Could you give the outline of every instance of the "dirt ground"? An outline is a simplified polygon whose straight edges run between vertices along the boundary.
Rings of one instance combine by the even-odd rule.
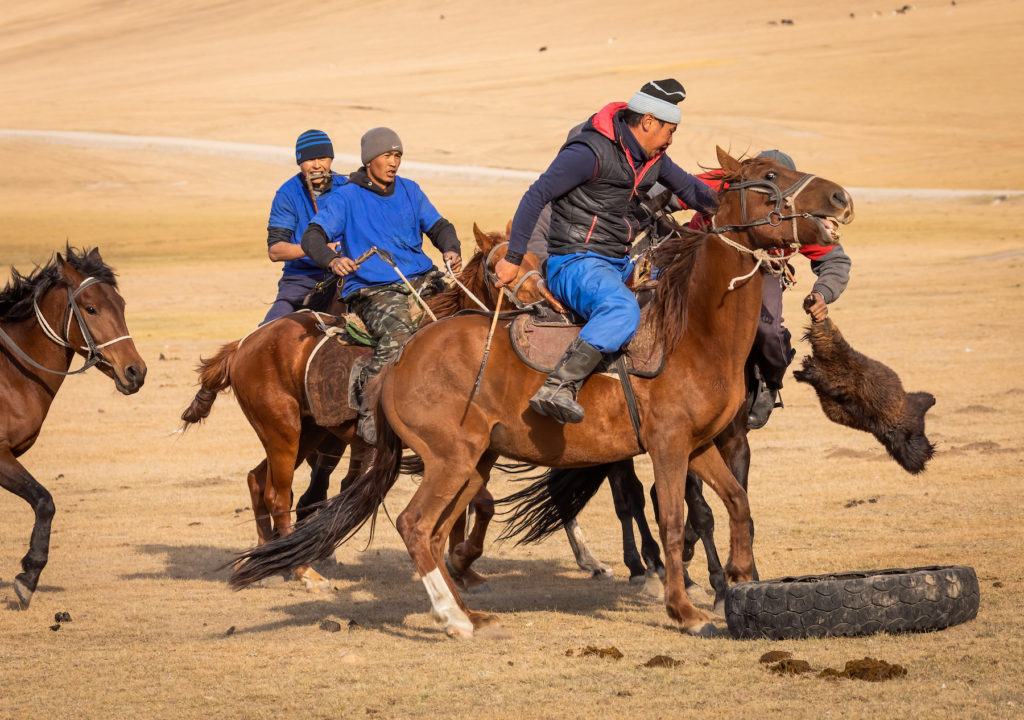
[[[126,399],[97,371],[67,380],[25,465],[53,493],[57,506],[50,560],[30,609],[15,611],[12,582],[32,529],[30,508],[12,494],[0,493],[0,718],[506,717],[510,718],[669,717],[691,709],[713,718],[765,714],[823,718],[1021,717],[1024,700],[1019,678],[1024,649],[1019,623],[1024,478],[1024,290],[1024,149],[1018,125],[1024,106],[1024,7],[1011,0],[896,2],[650,3],[631,13],[614,3],[391,2],[354,4],[169,2],[160,4],[42,0],[3,9],[0,27],[0,260],[25,272],[68,243],[99,248],[118,272],[135,342],[150,367],[145,388]],[[195,391],[194,365],[262,319],[281,271],[264,256],[265,223],[273,191],[290,175],[293,138],[311,126],[330,133],[339,156],[356,154],[361,133],[377,124],[394,127],[406,145],[404,174],[419,182],[468,243],[474,220],[487,230],[503,228],[529,182],[520,171],[489,180],[432,165],[542,171],[569,128],[612,99],[627,99],[646,80],[675,76],[687,87],[682,123],[670,154],[687,170],[712,165],[716,143],[738,153],[781,147],[804,169],[838,181],[852,191],[858,214],[842,240],[854,263],[851,283],[831,314],[856,349],[895,368],[907,388],[935,394],[927,431],[940,450],[921,476],[906,475],[870,436],[828,423],[809,388],[788,379],[783,409],[752,437],[751,504],[757,526],[755,553],[763,577],[870,568],[963,564],[977,569],[982,605],[975,621],[931,634],[782,642],[691,639],[672,628],[661,603],[626,583],[618,526],[604,490],[580,518],[591,547],[617,571],[614,581],[589,580],[575,566],[562,537],[528,549],[489,542],[478,568],[490,577],[492,593],[469,596],[470,606],[500,614],[511,639],[453,643],[436,627],[404,546],[386,518],[369,548],[364,533],[338,551],[332,591],[312,595],[290,582],[232,593],[221,565],[256,540],[244,475],[261,457],[261,448],[230,395],[221,396],[207,425],[178,435],[179,415]],[[767,650],[787,650],[818,669],[869,656],[907,667],[907,676],[882,683],[771,675],[757,660]],[[804,262],[786,302],[787,323],[798,338],[804,323],[798,304],[814,277]],[[122,137],[120,146],[55,131],[177,138],[178,145],[160,146]],[[415,486],[403,477],[386,503],[394,518]],[[578,655],[588,645],[619,648],[621,660]],[[659,653],[684,661],[677,667],[641,667]],[[724,547],[724,508],[712,498]],[[497,476],[491,487],[500,496],[513,486]],[[340,622],[340,633],[320,629],[324,619]],[[279,149],[269,161],[252,147]],[[59,611],[73,618],[52,631]]]

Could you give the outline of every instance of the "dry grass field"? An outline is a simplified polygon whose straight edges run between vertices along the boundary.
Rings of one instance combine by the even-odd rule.
[[[42,0],[3,8],[0,31],[0,260],[25,272],[65,245],[98,246],[118,272],[130,328],[150,370],[144,389],[126,399],[97,371],[67,380],[25,465],[53,494],[57,507],[49,562],[29,610],[15,610],[12,582],[27,547],[32,512],[14,495],[0,493],[0,718],[562,718],[631,717],[965,718],[1022,717],[1020,616],[1024,515],[1024,290],[1024,151],[1018,120],[1024,109],[1024,8],[1012,0],[925,0],[907,10],[866,0],[705,3],[699,8],[659,1],[634,9],[611,3],[389,2],[330,7],[306,3],[121,3]],[[934,634],[777,642],[691,639],[672,628],[661,603],[628,585],[610,495],[603,490],[580,519],[594,552],[617,570],[614,581],[591,580],[578,571],[562,537],[528,548],[489,543],[477,567],[490,578],[492,593],[467,596],[472,607],[501,614],[510,639],[450,642],[430,619],[428,601],[397,532],[383,515],[369,547],[365,532],[337,552],[332,591],[310,594],[292,582],[231,592],[221,565],[256,540],[244,475],[262,456],[257,440],[230,395],[222,395],[206,425],[177,435],[178,417],[195,391],[194,365],[262,319],[280,271],[264,257],[265,221],[273,191],[292,172],[290,144],[308,126],[328,131],[338,153],[355,154],[361,133],[374,125],[392,125],[405,141],[408,176],[418,180],[467,242],[473,221],[488,229],[503,228],[528,183],[518,175],[488,182],[414,163],[541,171],[567,129],[610,99],[624,99],[648,79],[677,76],[690,93],[672,156],[687,169],[712,164],[716,143],[739,153],[780,146],[802,167],[851,187],[859,215],[842,240],[854,263],[851,285],[831,313],[854,348],[895,368],[907,388],[935,394],[927,431],[940,450],[923,475],[906,475],[870,436],[828,423],[809,388],[789,379],[783,392],[786,408],[752,436],[751,504],[757,526],[755,553],[762,576],[937,564],[973,565],[982,587],[978,619]],[[757,659],[778,648],[823,669],[868,656],[906,666],[907,676],[882,683],[771,675]],[[172,150],[131,141],[116,147],[54,130],[179,138]],[[787,302],[787,322],[798,337],[804,321],[798,306],[813,278],[805,262]],[[198,140],[278,147],[279,161],[193,145]],[[403,477],[385,504],[393,518],[415,485]],[[620,660],[578,656],[587,645],[619,648]],[[641,666],[660,653],[684,662],[673,669]],[[500,496],[513,486],[497,476],[491,487]],[[723,547],[724,509],[713,497]],[[340,622],[340,633],[319,628],[324,619]],[[52,631],[58,611],[73,618]]]

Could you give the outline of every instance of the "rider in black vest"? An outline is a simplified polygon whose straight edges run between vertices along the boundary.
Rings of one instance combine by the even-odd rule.
[[[637,301],[625,284],[633,269],[627,253],[637,231],[633,210],[657,180],[669,188],[688,206],[710,214],[716,206],[715,196],[705,185],[678,167],[665,154],[681,117],[678,105],[686,93],[676,80],[649,82],[626,103],[611,103],[592,117],[579,134],[566,142],[550,166],[527,191],[514,217],[508,253],[495,269],[501,284],[513,281],[531,233],[545,204],[554,203],[548,238],[547,282],[554,295],[584,318],[586,324],[530,403],[534,411],[562,422],[581,422],[584,412],[575,399],[584,380],[607,353],[616,353],[632,338],[639,326],[640,312]]]

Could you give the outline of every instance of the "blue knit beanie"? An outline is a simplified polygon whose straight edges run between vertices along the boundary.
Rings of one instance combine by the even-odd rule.
[[[301,134],[296,141],[296,163],[300,164],[306,161],[318,158],[334,158],[333,144],[327,134],[319,130],[311,129]]]

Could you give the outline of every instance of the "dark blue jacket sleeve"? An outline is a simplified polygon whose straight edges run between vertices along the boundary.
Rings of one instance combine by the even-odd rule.
[[[676,165],[669,157],[665,156],[661,164],[659,178],[660,182],[672,190],[675,195],[688,207],[706,213],[712,213],[717,207],[717,199],[715,193],[705,184]]]
[[[520,263],[525,252],[532,233],[542,211],[547,204],[587,181],[594,176],[597,168],[597,158],[593,151],[583,143],[573,143],[563,148],[556,156],[547,170],[532,184],[523,197],[513,219],[509,247],[505,257],[506,261],[515,264]]]

